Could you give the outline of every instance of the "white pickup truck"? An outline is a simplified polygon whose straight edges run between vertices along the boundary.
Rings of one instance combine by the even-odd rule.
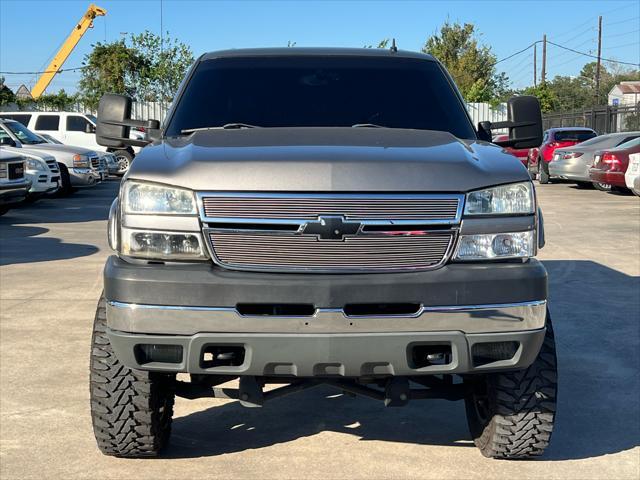
[[[47,134],[66,145],[83,147],[96,152],[110,152],[115,155],[119,166],[117,173],[121,175],[127,172],[134,157],[139,152],[140,147],[130,146],[119,149],[110,149],[97,143],[95,134],[96,118],[93,114],[61,111],[50,112],[26,111],[19,112],[0,112],[0,118],[11,119],[21,123],[32,131],[41,134]],[[144,139],[144,133],[132,129],[130,138],[140,140]]]

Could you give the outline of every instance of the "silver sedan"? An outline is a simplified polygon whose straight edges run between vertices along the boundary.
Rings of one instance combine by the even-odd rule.
[[[593,163],[594,153],[599,150],[612,148],[635,138],[640,137],[640,131],[631,132],[613,133],[598,136],[573,146],[561,149],[555,150],[552,160],[548,165],[550,177],[574,181],[580,186],[590,186],[592,183],[589,177],[589,168]]]

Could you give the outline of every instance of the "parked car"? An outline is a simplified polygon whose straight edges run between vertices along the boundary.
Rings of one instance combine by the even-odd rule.
[[[626,185],[635,195],[640,196],[640,154],[629,154],[629,164],[626,172],[625,173],[625,181]]]
[[[78,146],[97,152],[101,151],[114,153],[119,165],[117,174],[125,174],[140,147],[134,146],[128,146],[121,149],[111,149],[97,144],[95,136],[96,118],[93,114],[59,111],[52,112],[22,111],[20,112],[0,112],[0,117],[16,120],[34,132],[40,134],[47,134],[66,145]],[[137,131],[132,129],[130,137],[134,139],[144,139],[144,132]]]
[[[589,169],[593,164],[593,159],[595,152],[605,149],[614,148],[626,142],[634,139],[640,137],[640,132],[634,132],[614,133],[602,135],[595,137],[569,148],[556,149],[551,160],[548,165],[550,177],[568,180],[575,181],[579,187],[592,187],[592,182],[589,176]]]
[[[505,150],[516,157],[517,157],[524,166],[527,167],[527,160],[529,149],[525,148],[521,148],[505,147]],[[501,142],[509,140],[509,135],[501,134],[502,135],[497,135],[493,137],[493,142]]]
[[[112,175],[122,175],[123,173],[121,164],[119,164],[115,154],[107,152],[100,151],[96,152],[102,161],[103,159],[106,163],[108,173]],[[36,134],[48,143],[55,144],[64,144],[48,134],[40,133],[41,134]]]
[[[540,147],[530,150],[528,157],[528,168],[530,172],[538,177],[540,183],[544,184],[548,183],[550,179],[548,167],[548,163],[552,160],[554,151],[559,148],[564,148],[572,146],[597,136],[596,132],[590,128],[576,127],[552,128],[545,131],[543,137],[543,141]]]
[[[106,164],[102,162],[96,152],[79,147],[52,144],[45,141],[40,137],[32,132],[19,122],[0,118],[0,131],[5,139],[5,144],[18,148],[26,148],[30,151],[42,152],[54,156],[60,169],[61,184],[60,193],[69,194],[73,188],[91,186],[101,181],[107,174]]]
[[[280,48],[215,52],[199,56],[177,93],[172,116],[161,131],[156,120],[147,121],[156,138],[138,154],[110,210],[108,236],[113,251],[104,268],[105,287],[97,305],[90,348],[90,399],[95,439],[103,454],[130,457],[158,455],[170,436],[174,396],[236,398],[246,407],[257,407],[279,396],[322,384],[380,400],[392,408],[425,398],[464,399],[472,439],[486,457],[519,459],[542,454],[553,430],[557,385],[554,331],[547,308],[547,272],[535,256],[544,243],[543,224],[532,182],[526,170],[469,119],[462,97],[441,64],[430,55],[393,50]],[[523,148],[542,143],[541,107],[535,97],[522,95],[508,100],[510,139]],[[99,142],[127,145],[131,99],[109,93],[100,99]],[[237,389],[213,388],[238,376]],[[178,372],[191,374],[190,381],[175,378]],[[284,384],[277,389],[264,389],[270,383]]]
[[[25,176],[25,161],[24,157],[14,152],[6,150],[0,146],[0,215],[4,215],[9,210],[12,205],[24,201],[28,193],[31,183]],[[0,138],[0,145],[2,145],[2,138]]]
[[[27,200],[32,201],[44,196],[56,193],[60,189],[61,181],[59,167],[54,157],[44,153],[30,150],[25,148],[19,149],[12,147],[8,147],[13,150],[19,150],[15,152],[25,157],[25,172],[27,177],[31,182],[31,186],[28,193]]]
[[[629,155],[633,154],[640,153],[640,138],[636,138],[614,148],[595,152],[593,165],[589,170],[590,177],[596,188],[600,190],[627,190],[625,175],[629,162]]]

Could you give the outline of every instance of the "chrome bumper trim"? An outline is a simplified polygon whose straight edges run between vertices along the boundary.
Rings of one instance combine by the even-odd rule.
[[[423,306],[414,314],[402,315],[349,316],[341,309],[318,308],[312,316],[256,316],[242,315],[233,307],[216,307],[161,305],[143,305],[111,301],[107,301],[107,323],[110,329],[126,332],[154,334],[192,335],[200,332],[263,333],[338,333],[432,331],[448,331],[455,330],[468,333],[504,332],[544,328],[546,316],[546,300],[517,303],[477,305],[442,306]]]

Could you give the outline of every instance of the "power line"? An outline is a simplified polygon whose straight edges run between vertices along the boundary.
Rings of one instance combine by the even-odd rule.
[[[44,71],[27,71],[23,72],[5,71],[0,71],[0,74],[7,75],[36,75],[48,73],[60,73],[64,72],[82,70],[89,67],[85,66],[80,67],[68,68],[65,69]]]
[[[547,44],[548,43],[555,46],[572,52],[581,55],[597,59],[598,57],[594,55],[587,53],[578,51],[573,49],[547,40]],[[603,61],[621,64],[636,66],[640,67],[640,63],[635,63],[616,60],[603,58],[601,60]]]

